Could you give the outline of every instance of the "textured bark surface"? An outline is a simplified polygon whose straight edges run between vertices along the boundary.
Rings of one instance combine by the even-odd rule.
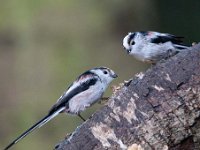
[[[197,44],[188,51],[182,52],[164,62],[158,64],[152,67],[145,72],[136,75],[130,83],[122,86],[114,92],[107,105],[93,115],[91,119],[88,120],[75,130],[73,134],[56,145],[55,149],[60,150],[68,149],[73,150],[90,150],[117,149],[140,150],[149,150],[153,149],[164,150],[171,149],[190,150],[200,149],[200,44]]]

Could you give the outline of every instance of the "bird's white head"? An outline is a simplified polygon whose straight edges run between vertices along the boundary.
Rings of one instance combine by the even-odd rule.
[[[106,67],[96,67],[98,68],[94,68],[90,71],[96,74],[100,79],[101,81],[107,85],[109,85],[112,81],[113,79],[118,77],[116,73],[112,70]]]
[[[127,33],[129,34],[125,36],[123,40],[123,46],[125,50],[126,50],[128,54],[131,53],[132,49],[134,49],[135,42],[136,34],[135,32],[129,32],[131,33]]]

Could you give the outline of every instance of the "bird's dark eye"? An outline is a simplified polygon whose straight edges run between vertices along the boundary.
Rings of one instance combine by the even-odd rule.
[[[130,43],[130,45],[134,45],[135,43],[135,41],[133,39]]]
[[[104,74],[108,74],[108,72],[107,71],[103,71]]]

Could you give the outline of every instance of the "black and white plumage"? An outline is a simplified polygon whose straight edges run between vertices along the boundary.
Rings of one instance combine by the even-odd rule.
[[[155,63],[160,60],[163,59],[165,59],[176,54],[180,51],[189,47],[182,44],[182,38],[184,37],[181,37],[166,33],[162,33],[151,31],[145,31],[147,32],[142,31],[140,32],[131,32],[126,35],[123,40],[123,46],[125,50],[126,50],[128,54],[132,55],[137,59],[141,61]]]
[[[104,93],[108,86],[114,78],[118,77],[117,76],[114,71],[108,68],[104,67],[97,67],[99,68],[94,68],[85,72],[79,76],[63,94],[52,107],[47,115],[18,137],[5,148],[3,149],[5,150],[9,149],[12,146],[18,142],[30,133],[36,129],[39,128],[45,124],[59,114],[64,112],[66,113],[79,115],[81,117],[79,114],[94,103],[101,99]]]

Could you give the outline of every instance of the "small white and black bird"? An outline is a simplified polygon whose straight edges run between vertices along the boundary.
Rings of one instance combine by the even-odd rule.
[[[30,128],[23,133],[7,146],[7,147],[3,149],[6,150],[18,142],[30,133],[36,129],[41,127],[60,113],[64,113],[63,112],[71,114],[76,114],[84,120],[80,115],[80,112],[84,111],[87,107],[89,107],[100,99],[101,99],[104,93],[108,86],[114,78],[118,77],[117,76],[114,71],[108,68],[104,67],[97,67],[99,68],[94,68],[85,72],[79,76],[63,94],[52,107],[46,116],[35,124]]]
[[[131,32],[126,35],[123,40],[123,46],[125,50],[126,50],[128,54],[132,55],[137,59],[144,62],[155,63],[160,60],[169,58],[170,57],[176,54],[182,50],[187,48],[189,47],[182,44],[182,38],[184,37],[181,37],[166,33],[162,33],[151,31],[142,31],[140,32]]]

